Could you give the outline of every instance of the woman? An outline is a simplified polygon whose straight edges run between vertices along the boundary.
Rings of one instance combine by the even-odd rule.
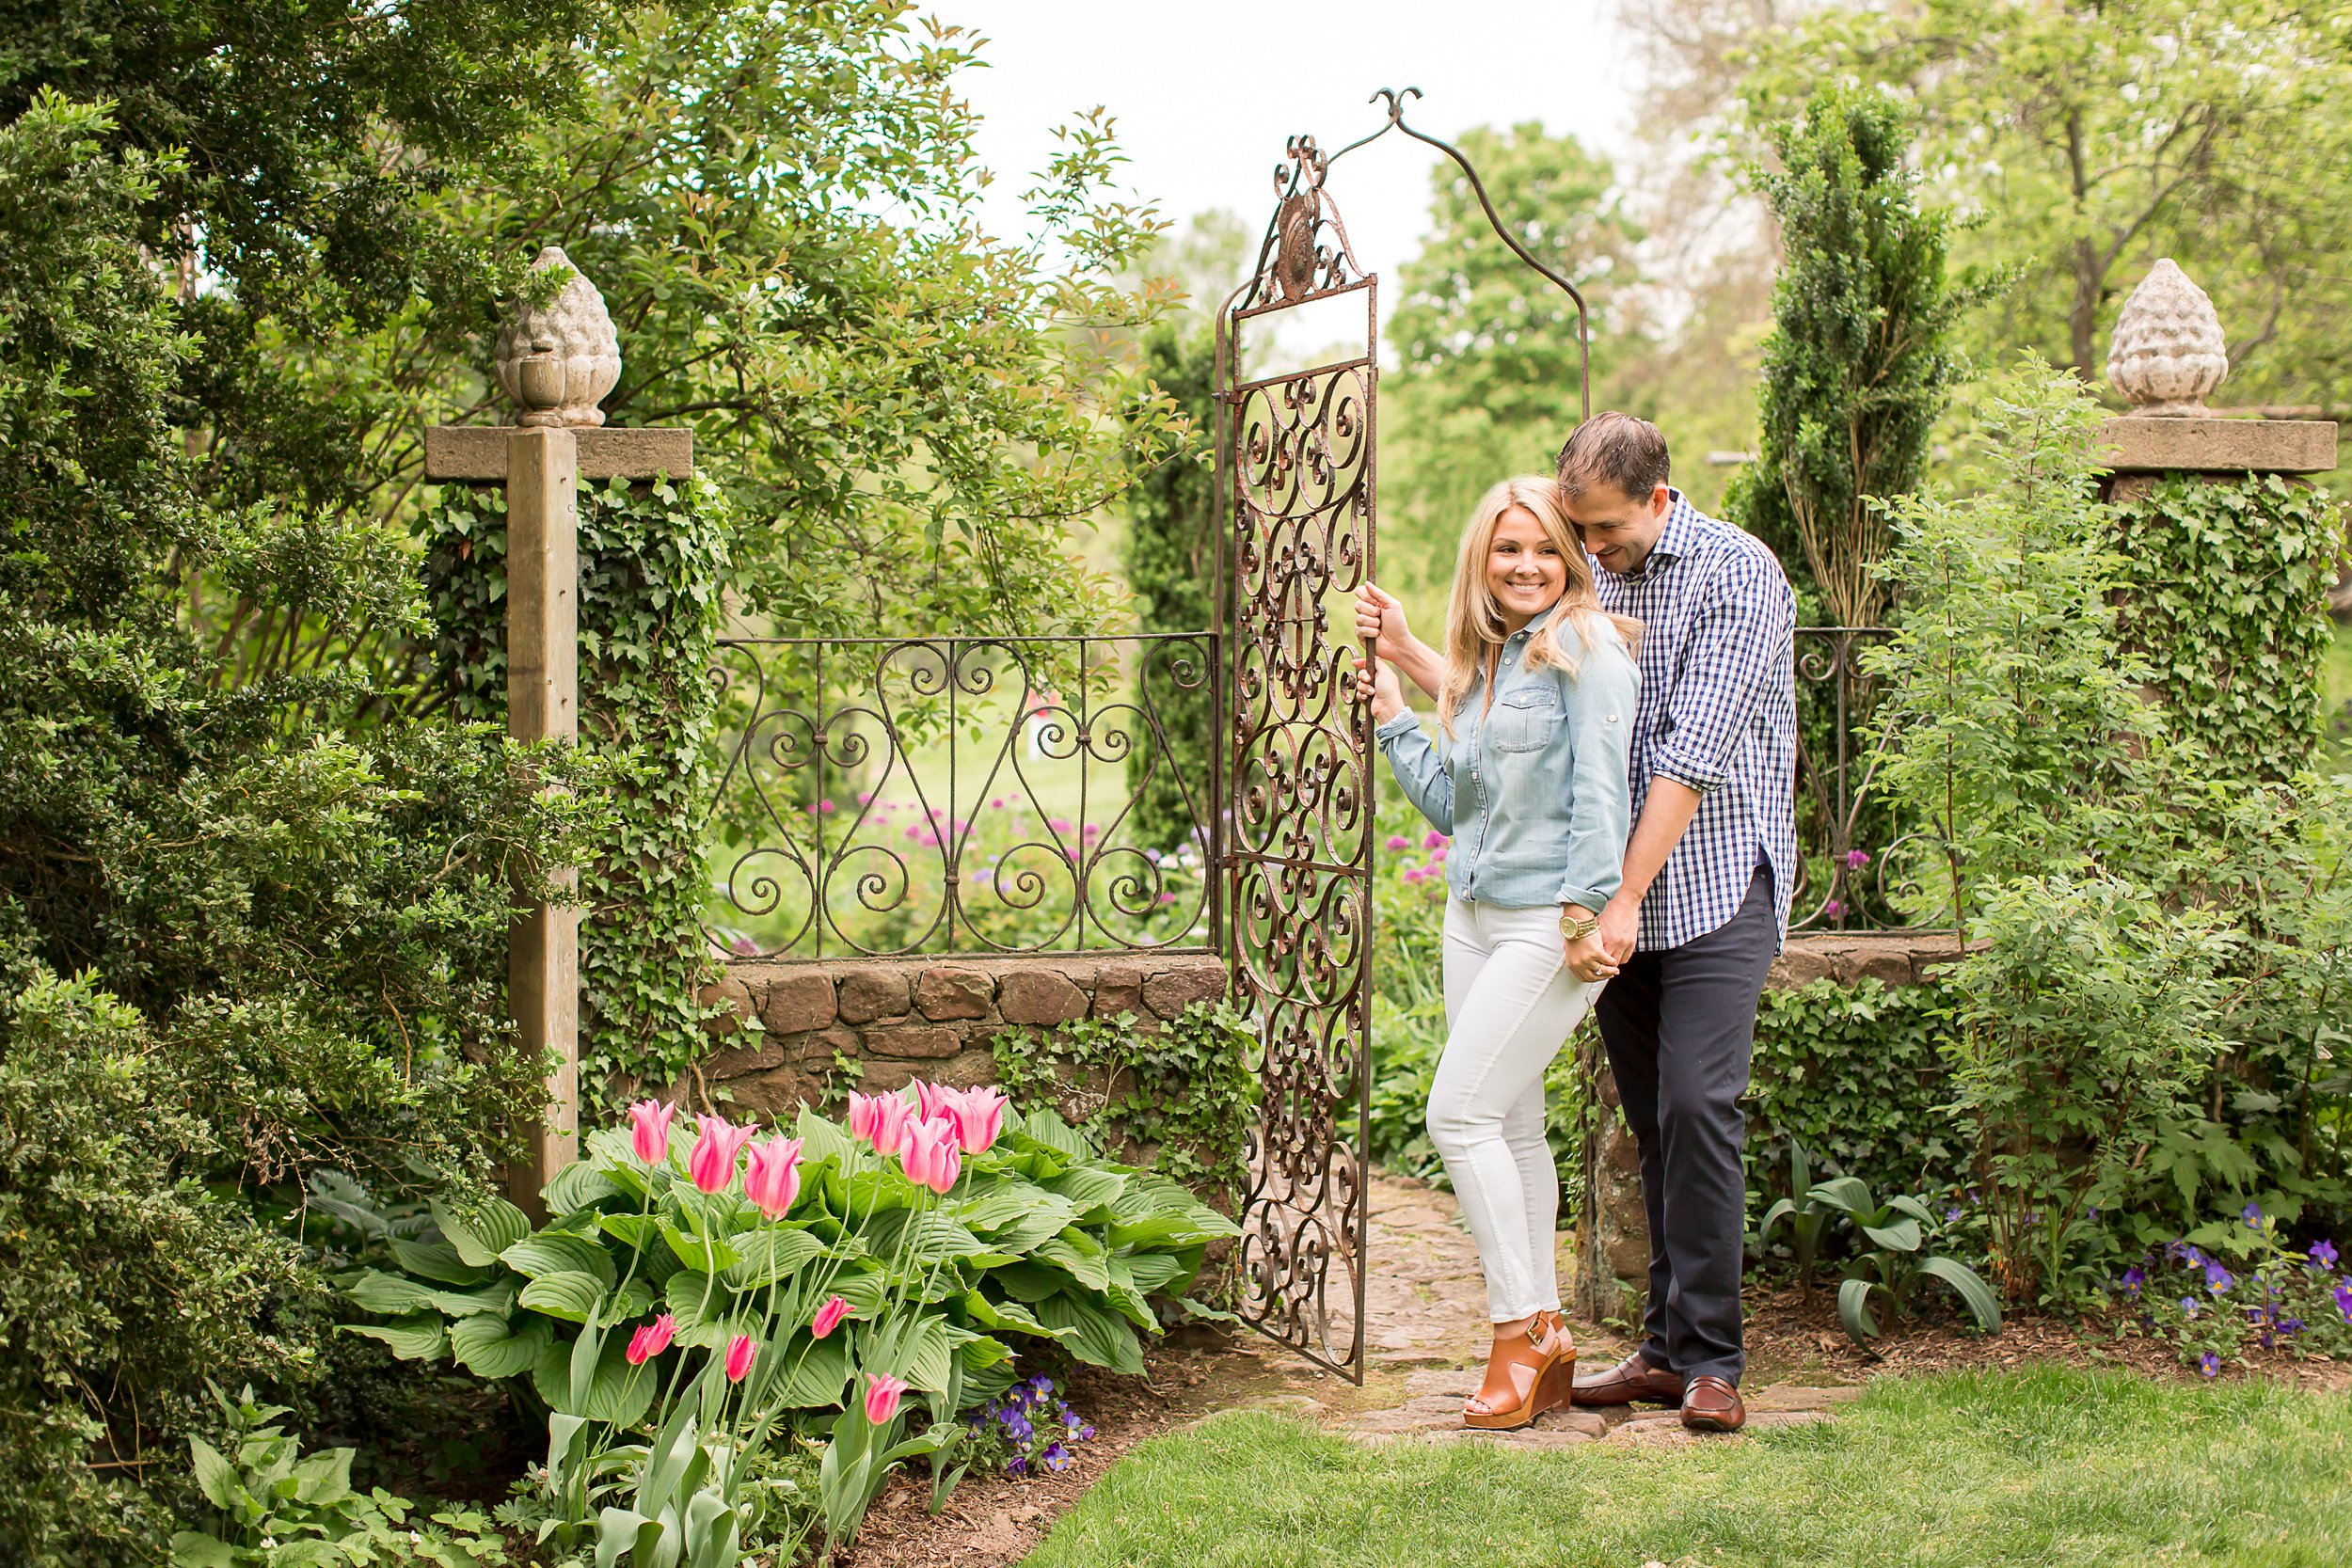
[[[1628,756],[1637,677],[1629,641],[1639,626],[1599,610],[1590,569],[1554,480],[1523,476],[1496,484],[1483,499],[1463,537],[1446,622],[1444,676],[1437,708],[1446,745],[1435,746],[1405,704],[1395,673],[1383,664],[1366,682],[1378,739],[1403,789],[1438,831],[1452,834],[1443,958],[1449,1036],[1433,1084],[1426,1121],[1483,1258],[1493,1347],[1480,1391],[1464,1406],[1467,1426],[1515,1431],[1567,1401],[1576,1350],[1560,1318],[1553,1250],[1560,1182],[1545,1133],[1545,1071],[1614,969],[1595,932],[1596,915],[1617,887],[1629,822]],[[1372,616],[1385,595],[1367,588],[1360,610]]]

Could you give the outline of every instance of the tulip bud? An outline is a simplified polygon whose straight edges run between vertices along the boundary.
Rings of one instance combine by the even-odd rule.
[[[638,1366],[667,1349],[675,1337],[676,1325],[674,1316],[665,1312],[650,1323],[640,1326],[633,1335],[624,1356],[629,1366]]]
[[[886,1374],[868,1374],[868,1386],[865,1402],[866,1414],[870,1423],[880,1426],[889,1421],[896,1414],[901,1398],[911,1385]]]
[[[630,1105],[633,1150],[639,1159],[649,1165],[661,1164],[666,1160],[670,1123],[677,1108],[675,1103],[661,1104],[649,1098]]]
[[[819,1339],[826,1338],[850,1312],[850,1304],[838,1294],[834,1294],[820,1307],[810,1324],[813,1338]]]
[[[724,1362],[724,1374],[731,1383],[740,1383],[749,1371],[757,1352],[757,1347],[748,1335],[738,1334],[731,1342]]]
[[[800,1180],[797,1167],[803,1149],[802,1140],[778,1137],[752,1146],[744,1183],[745,1196],[771,1220],[779,1219],[790,1210],[799,1191]]]
[[[1007,1104],[1006,1097],[995,1088],[983,1086],[966,1090],[950,1103],[948,1109],[957,1131],[958,1141],[962,1154],[976,1154],[991,1148],[1000,1135]]]
[[[755,1127],[736,1126],[718,1117],[703,1115],[695,1117],[701,1132],[689,1159],[689,1174],[695,1186],[704,1193],[714,1195],[726,1189],[734,1180],[739,1154],[744,1143],[755,1133]]]

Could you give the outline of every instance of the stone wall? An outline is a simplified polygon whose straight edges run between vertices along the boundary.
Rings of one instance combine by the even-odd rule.
[[[836,960],[818,962],[736,961],[702,1000],[732,1004],[729,1014],[713,1021],[714,1049],[692,1069],[699,1083],[673,1086],[678,1090],[723,1090],[738,1113],[788,1119],[803,1104],[837,1103],[850,1088],[869,1093],[897,1088],[918,1077],[961,1088],[995,1080],[991,1040],[1009,1025],[1045,1026],[1129,1013],[1147,1030],[1177,1016],[1192,1004],[1224,996],[1227,968],[1217,955],[1120,954]],[[740,1021],[757,1017],[762,1032],[747,1033]]]
[[[1621,1120],[1616,1090],[1597,1038],[1589,1031],[1579,1041],[1601,1113],[1584,1152],[1587,1200],[1577,1217],[1573,1246],[1572,1292],[1575,1312],[1592,1321],[1618,1316],[1634,1322],[1645,1296],[1649,1243],[1635,1141]],[[1793,989],[1825,977],[1849,985],[1872,977],[1893,987],[1920,982],[1931,968],[1960,957],[1951,938],[1908,933],[1828,933],[1791,936],[1768,975],[1767,989]]]

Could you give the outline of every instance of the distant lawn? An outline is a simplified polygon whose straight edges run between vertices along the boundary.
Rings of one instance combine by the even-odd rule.
[[[2054,1369],[1880,1380],[1828,1424],[1757,1433],[1741,1441],[1645,1449],[1601,1443],[1544,1454],[1421,1445],[1368,1449],[1279,1418],[1240,1412],[1140,1447],[1111,1470],[1026,1560],[1030,1568],[1188,1568],[1504,1565],[1553,1568],[1640,1568],[1640,1564],[1870,1568],[1899,1563],[2074,1568],[2088,1564],[2218,1563],[2330,1568],[2352,1562],[2352,1398],[2301,1393],[2261,1383],[2190,1387]]]

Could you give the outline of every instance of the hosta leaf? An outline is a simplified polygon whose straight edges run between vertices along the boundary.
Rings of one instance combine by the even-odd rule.
[[[567,1270],[543,1275],[531,1280],[518,1294],[519,1305],[540,1313],[570,1323],[586,1323],[591,1312],[607,1294],[606,1285],[592,1274]],[[622,1314],[615,1310],[608,1315],[616,1321]]]
[[[1078,1358],[1129,1375],[1140,1375],[1144,1369],[1140,1347],[1134,1327],[1125,1320],[1064,1291],[1037,1303],[1037,1316],[1052,1329],[1073,1331],[1057,1337]]]
[[[546,1187],[544,1196],[548,1211],[553,1213],[564,1214],[586,1209],[604,1198],[618,1196],[623,1192],[592,1160],[577,1160],[561,1169]]]
[[[829,1162],[837,1167],[846,1163],[851,1150],[850,1141],[839,1124],[818,1115],[811,1108],[804,1106],[800,1113],[794,1133],[802,1140],[803,1160]]]
[[[435,1291],[430,1293],[430,1305],[449,1317],[456,1319],[482,1313],[492,1313],[502,1317],[511,1310],[516,1299],[517,1283],[510,1276],[472,1291]]]
[[[1019,1115],[1016,1133],[1064,1156],[1065,1162],[1095,1158],[1095,1151],[1086,1137],[1071,1126],[1051,1107],[1041,1106]],[[1013,1116],[1009,1110],[1006,1126],[1012,1127]]]
[[[435,1199],[429,1209],[441,1232],[465,1263],[484,1268],[493,1263],[502,1252],[531,1234],[531,1223],[522,1211],[503,1198],[492,1196],[462,1221],[443,1202]]]
[[[1121,1257],[1118,1261],[1124,1266],[1129,1279],[1135,1289],[1147,1294],[1162,1291],[1178,1283],[1188,1280],[1190,1273],[1176,1257],[1161,1253],[1139,1253]]]
[[[778,1403],[794,1408],[823,1409],[840,1404],[850,1377],[850,1366],[845,1343],[846,1336],[838,1331],[822,1340],[814,1340],[804,1332],[795,1335],[786,1348],[785,1374],[775,1396]]]
[[[344,1289],[345,1297],[364,1310],[387,1316],[408,1314],[432,1307],[433,1290],[405,1277],[369,1268]]]
[[[1128,1179],[1119,1173],[1085,1166],[1075,1166],[1045,1183],[1046,1189],[1071,1201],[1085,1221],[1092,1223],[1110,1218],[1110,1207],[1125,1190]]]
[[[962,1304],[970,1320],[985,1328],[1025,1333],[1043,1338],[1055,1338],[1057,1331],[1050,1329],[1025,1307],[1016,1302],[993,1300],[977,1290],[964,1293]]]
[[[518,1327],[502,1319],[481,1313],[461,1320],[448,1331],[452,1351],[457,1362],[480,1377],[501,1380],[518,1376],[531,1370],[553,1339],[553,1328],[544,1318],[525,1317]]]
[[[639,1367],[629,1367],[625,1358],[627,1337],[615,1334],[603,1347],[583,1415],[593,1420],[604,1421],[622,1428],[632,1426],[643,1418],[659,1389],[660,1378],[651,1360]]]
[[[1007,1294],[1020,1301],[1033,1305],[1074,1283],[1069,1275],[1060,1270],[1028,1262],[1017,1262],[988,1271],[987,1277]]]
[[[1082,1232],[1067,1230],[1039,1245],[1035,1252],[1037,1260],[1056,1264],[1090,1290],[1099,1292],[1108,1290],[1109,1275],[1099,1245]]]
[[[442,1317],[435,1312],[383,1324],[352,1324],[343,1326],[344,1332],[378,1338],[400,1359],[434,1361],[448,1354],[448,1338]]]
[[[388,1243],[394,1260],[409,1275],[438,1283],[469,1288],[480,1285],[491,1276],[489,1269],[467,1264],[453,1247],[445,1243],[421,1243],[401,1238],[393,1238]]]
[[[667,1219],[660,1222],[661,1233],[677,1260],[688,1270],[726,1269],[740,1260],[738,1254],[725,1239],[714,1237],[707,1240],[684,1231]]]
[[[751,1232],[734,1239],[732,1245],[739,1259],[723,1271],[726,1284],[737,1290],[747,1290],[791,1277],[819,1255],[823,1244],[806,1230],[767,1224]]]
[[[1112,1305],[1137,1326],[1149,1329],[1156,1328],[1156,1322],[1141,1291],[1136,1289],[1124,1259],[1113,1259],[1107,1261],[1108,1283],[1106,1294]]]
[[[956,1338],[954,1354],[967,1374],[981,1371],[1010,1360],[1012,1354],[1009,1347],[993,1338],[980,1335],[971,1335]]]
[[[588,1237],[562,1231],[548,1231],[521,1240],[501,1254],[501,1260],[515,1271],[533,1279],[548,1275],[566,1272],[588,1274],[609,1288],[617,1281],[617,1272],[607,1248]]]

